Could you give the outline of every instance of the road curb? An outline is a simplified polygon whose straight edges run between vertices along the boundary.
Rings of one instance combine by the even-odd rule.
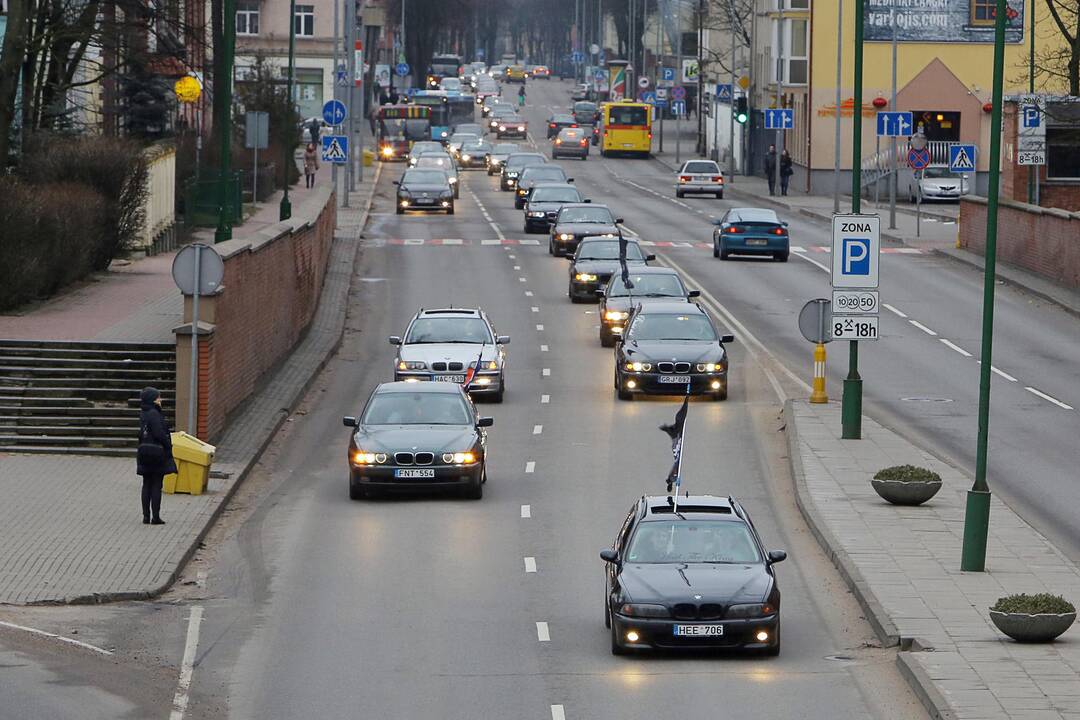
[[[840,573],[843,579],[858,601],[880,642],[886,647],[904,645],[899,632],[866,582],[862,575],[841,544],[819,518],[817,507],[806,488],[805,473],[799,451],[799,442],[792,399],[788,398],[784,404],[789,458],[795,489],[795,499],[800,512],[818,543]]]
[[[190,560],[267,447],[330,359],[339,349],[344,333],[347,315],[343,315],[340,325],[334,332],[334,339],[327,350],[307,375],[288,396],[285,404],[276,414],[274,421],[259,442],[254,452],[240,461],[235,480],[225,491],[220,500],[207,517],[202,528],[183,550],[168,578],[160,584],[146,591],[128,591],[108,593],[94,593],[61,600],[53,600],[26,604],[35,606],[100,604],[124,601],[153,599],[168,591],[180,576]],[[358,240],[362,233],[374,201],[375,190],[383,168],[380,163],[371,182],[372,190],[361,212],[356,232]],[[362,244],[357,241],[351,255],[350,276],[345,292],[346,298],[354,289],[353,272]],[[280,370],[290,359],[311,330],[310,324],[289,355],[276,366],[275,372]],[[337,202],[336,192],[330,196],[332,202]]]
[[[896,661],[896,666],[923,706],[933,720],[954,720],[957,716],[949,707],[948,703],[937,687],[921,665],[912,658],[912,653],[908,651],[902,651],[897,654]]]

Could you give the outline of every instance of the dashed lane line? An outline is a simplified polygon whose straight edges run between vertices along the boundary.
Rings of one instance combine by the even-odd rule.
[[[531,505],[527,504],[521,505],[520,516],[521,518],[526,519],[531,518]]]
[[[555,704],[551,706],[551,720],[566,720],[564,706],[560,704]]]
[[[535,425],[534,426],[532,435],[539,435],[542,433],[543,429],[543,425],[539,424]]]
[[[947,339],[943,338],[939,338],[940,342],[965,357],[972,357],[971,353],[958,346]]]
[[[917,328],[928,334],[928,335],[936,337],[939,334],[935,331],[915,320],[909,320],[910,323]]]
[[[537,573],[537,568],[536,559],[533,557],[525,557],[524,560],[525,573]]]
[[[548,377],[552,374],[550,368],[543,368],[542,373],[543,377]]]
[[[1047,394],[1042,392],[1035,388],[1030,386],[1025,386],[1025,390],[1063,409],[1068,410],[1073,410],[1073,407]]]
[[[189,701],[189,692],[193,675],[193,671],[204,607],[197,605],[191,608],[179,679],[170,714],[170,720],[183,720]]]
[[[545,344],[541,344],[540,347],[540,351],[543,352],[548,352],[549,350],[549,346]]]
[[[550,632],[547,622],[537,621],[536,626],[537,637],[539,642],[550,642]]]
[[[529,290],[526,290],[525,292],[525,296],[528,297],[533,297],[533,292]]]
[[[541,396],[540,403],[543,404],[549,404],[550,402],[550,395],[546,394],[542,394]]]
[[[530,474],[535,473],[535,465],[536,465],[535,461],[527,461],[525,465],[525,473]]]
[[[544,331],[544,325],[542,324],[536,324],[536,330],[539,331]]]
[[[1011,382],[1018,382],[1017,378],[1016,378],[1001,370],[995,366],[991,365],[991,370],[995,373],[1007,380]]]
[[[531,312],[536,313],[540,312],[539,311],[539,307],[537,306],[531,306]]]
[[[881,304],[888,310],[898,316],[902,318],[908,318],[908,315],[901,311],[895,307],[887,303]]]

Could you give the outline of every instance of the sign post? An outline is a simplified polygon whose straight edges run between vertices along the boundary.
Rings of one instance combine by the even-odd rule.
[[[826,379],[826,353],[825,344],[832,340],[832,305],[828,299],[818,298],[807,302],[800,312],[798,321],[800,330],[806,340],[815,344],[813,368],[814,368],[812,391],[809,402],[819,404],[828,402],[825,383]]]
[[[1017,146],[1016,165],[1035,167],[1029,171],[1033,181],[1029,185],[1029,193],[1032,204],[1039,204],[1039,166],[1046,165],[1045,136],[1046,129],[1043,102],[1039,96],[1029,95],[1021,98],[1018,104],[1021,123]]]
[[[174,258],[171,271],[175,283],[183,294],[192,296],[191,348],[187,431],[192,435],[198,435],[197,421],[198,399],[198,368],[199,364],[198,345],[199,317],[199,299],[201,295],[211,295],[217,292],[222,282],[224,269],[223,262],[219,254],[210,246],[200,243],[192,243],[181,249]]]
[[[917,237],[921,237],[921,202],[922,192],[921,181],[924,176],[925,169],[930,163],[930,156],[928,148],[928,142],[921,125],[911,139],[908,157],[908,163],[915,173],[916,187],[916,201]]]
[[[253,205],[257,202],[258,149],[268,149],[268,127],[269,113],[264,111],[248,111],[245,116],[245,146],[253,151],[252,196]]]

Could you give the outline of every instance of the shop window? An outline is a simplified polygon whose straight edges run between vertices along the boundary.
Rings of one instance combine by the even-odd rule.
[[[1046,156],[1047,162],[1046,173],[1047,179],[1070,180],[1080,180],[1080,127],[1055,127],[1051,125],[1046,128]]]

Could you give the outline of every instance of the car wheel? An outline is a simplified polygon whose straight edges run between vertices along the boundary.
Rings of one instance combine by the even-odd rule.
[[[776,633],[776,641],[774,646],[765,649],[762,654],[771,657],[776,657],[780,655],[781,645],[780,626],[778,622]]]
[[[400,215],[404,214],[404,210],[399,203],[396,208],[396,214]]]
[[[775,259],[780,262],[787,262],[789,257],[789,251],[784,251],[776,254]]]
[[[349,485],[349,496],[351,500],[360,500],[366,498],[366,493],[363,488],[362,488],[350,478]]]
[[[553,237],[552,239],[549,235],[549,244],[548,248],[549,254],[553,256],[555,255],[554,244]]]
[[[524,233],[528,234],[532,234],[533,232],[532,227],[528,222],[524,223],[523,229]]]
[[[600,335],[600,342],[603,347],[613,347],[615,344],[615,340],[613,334],[609,333],[606,333],[601,330]]]
[[[467,486],[464,493],[466,498],[472,500],[478,500],[483,498],[483,477],[481,476],[474,482]],[[486,472],[486,469],[482,472]]]
[[[718,192],[720,193],[716,193],[716,199],[721,200],[723,199],[723,192]]]
[[[455,213],[455,207],[453,203],[451,203],[447,209],[446,212],[447,215],[454,215]]]
[[[712,252],[714,258],[716,258],[720,257],[720,253],[718,244],[714,240]]]
[[[605,628],[611,629],[612,625],[610,606],[610,601],[605,594],[604,605],[604,620]]]
[[[460,191],[459,187],[460,183],[456,183],[454,187],[454,192],[453,196],[456,200],[460,198]]]
[[[492,396],[492,401],[495,403],[501,403],[504,401],[504,397],[506,388],[504,379],[500,378],[500,387],[499,391]]]
[[[685,196],[684,195],[683,191],[679,190],[676,190],[676,197],[678,198],[682,198]]]
[[[616,372],[616,388],[618,400],[629,401],[633,399],[633,394],[623,388],[623,385],[620,378]]]
[[[612,655],[619,656],[627,655],[629,651],[622,645],[618,635],[616,627],[612,623],[611,630],[611,651]]]
[[[722,260],[727,260],[730,255],[729,251],[725,248],[722,242],[720,246],[719,258]]]

